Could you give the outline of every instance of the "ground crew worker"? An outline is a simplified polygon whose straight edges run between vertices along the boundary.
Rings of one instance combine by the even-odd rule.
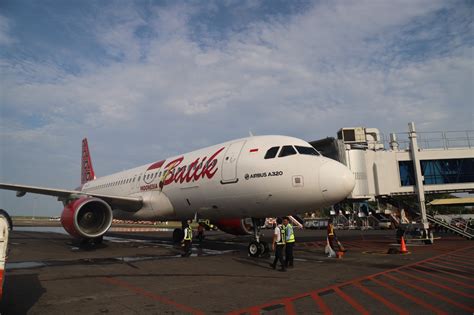
[[[202,242],[204,238],[204,225],[203,223],[199,223],[198,228],[198,233],[197,237],[200,243],[201,242]]]
[[[184,235],[183,237],[182,244],[184,252],[182,255],[182,257],[188,257],[191,255],[191,251],[192,235],[193,234],[192,229],[190,225],[191,221],[189,220],[188,222],[187,220],[184,226]]]
[[[289,222],[289,218],[284,216],[283,220],[283,224],[285,229],[285,266],[288,267],[293,268],[294,266],[293,260],[294,260],[293,254],[293,250],[295,242],[295,238],[294,234],[293,227]]]
[[[327,229],[327,236],[328,244],[330,247],[332,251],[332,252],[330,250],[328,257],[335,257],[332,253],[333,251],[335,256],[336,251],[335,244],[335,237],[334,226],[332,222],[332,219],[329,219]]]
[[[328,244],[331,248],[332,251],[329,251],[329,253],[328,257],[330,257],[335,258],[333,257],[342,258],[343,254],[346,250],[338,239],[336,234],[334,230],[334,226],[332,222],[332,219],[329,219],[328,223],[327,232],[327,236]]]
[[[275,257],[273,263],[270,263],[270,266],[274,269],[276,269],[277,262],[279,261],[281,265],[281,267],[280,271],[286,271],[286,268],[285,263],[283,257],[283,253],[285,245],[285,229],[282,225],[282,220],[281,218],[277,218],[277,226],[275,227],[274,232],[272,246],[273,251],[275,251]]]

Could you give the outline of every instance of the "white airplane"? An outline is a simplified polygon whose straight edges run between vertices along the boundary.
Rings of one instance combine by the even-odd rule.
[[[81,186],[75,190],[67,190],[0,183],[0,188],[16,191],[18,197],[31,193],[55,196],[64,204],[61,220],[62,226],[72,236],[83,240],[99,242],[110,227],[113,218],[128,220],[169,220],[208,219],[225,232],[237,235],[253,234],[254,238],[249,245],[249,255],[258,256],[267,250],[267,245],[259,238],[259,228],[267,217],[275,217],[300,213],[313,209],[335,204],[348,196],[356,185],[352,171],[342,164],[322,156],[306,141],[296,138],[284,136],[253,136],[227,142],[99,178],[95,177],[86,138],[82,143],[82,167]],[[172,233],[175,240],[181,237],[183,229],[177,229]]]

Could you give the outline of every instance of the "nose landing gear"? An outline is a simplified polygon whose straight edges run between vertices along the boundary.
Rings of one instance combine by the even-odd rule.
[[[253,232],[253,236],[254,240],[251,241],[248,246],[248,253],[250,257],[262,257],[269,253],[269,247],[267,243],[263,241],[260,240],[260,227],[263,223],[262,224],[262,219],[252,218]]]

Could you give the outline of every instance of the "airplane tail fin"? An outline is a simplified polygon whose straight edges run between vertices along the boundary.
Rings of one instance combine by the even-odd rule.
[[[96,179],[95,174],[93,168],[90,154],[88,144],[87,138],[82,139],[82,150],[81,171],[81,185],[85,184],[87,182]]]

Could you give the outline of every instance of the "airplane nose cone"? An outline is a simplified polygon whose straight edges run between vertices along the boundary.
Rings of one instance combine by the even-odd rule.
[[[353,190],[355,186],[355,179],[353,173],[344,165],[338,162],[334,161],[330,161],[320,166],[319,175],[320,182],[320,186],[324,199],[329,203],[333,204],[339,202],[348,196]]]

